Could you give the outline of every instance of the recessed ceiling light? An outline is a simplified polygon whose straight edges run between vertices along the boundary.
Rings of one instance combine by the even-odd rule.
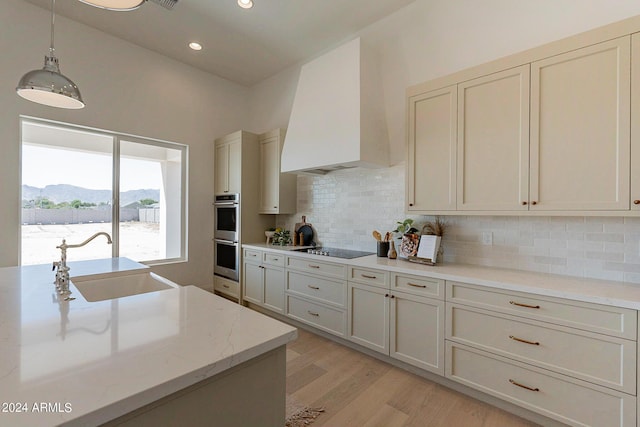
[[[189,47],[193,50],[197,51],[202,50],[202,45],[199,43],[195,42],[191,42],[190,44],[189,42]]]
[[[253,7],[253,1],[251,0],[237,0],[238,5],[242,8],[248,9]]]

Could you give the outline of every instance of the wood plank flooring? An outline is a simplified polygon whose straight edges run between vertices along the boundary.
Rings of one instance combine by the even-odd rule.
[[[537,425],[521,418],[425,379],[300,328],[298,339],[287,346],[287,392],[298,401],[313,407],[325,407],[325,412],[316,419],[312,427],[449,427],[453,426],[476,427],[532,427]]]

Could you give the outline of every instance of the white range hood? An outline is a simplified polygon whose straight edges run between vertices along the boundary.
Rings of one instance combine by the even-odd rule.
[[[388,167],[388,134],[384,115],[382,89],[378,68],[373,52],[367,50],[358,38],[304,65],[301,70],[281,159],[281,172],[320,174],[351,167]]]

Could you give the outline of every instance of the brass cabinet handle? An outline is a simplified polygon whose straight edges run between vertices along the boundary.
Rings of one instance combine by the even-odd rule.
[[[509,382],[512,384],[522,388],[526,389],[530,391],[538,392],[541,390],[538,388],[534,388],[527,386],[521,384],[511,379],[509,379]]]
[[[513,301],[509,301],[510,304],[515,305],[521,307],[537,309],[538,309],[542,308],[538,305],[534,305],[536,306],[520,303]]]
[[[223,284],[223,287],[227,289],[231,288],[228,286],[230,285]]]
[[[365,274],[361,274],[362,277],[370,279],[376,279],[376,276],[367,275]]]
[[[318,269],[321,267],[318,265],[313,265],[309,264],[308,266],[311,268]]]
[[[308,287],[311,289],[318,290],[321,288],[314,286],[308,285]]]
[[[515,341],[516,341],[527,344],[540,346],[540,344],[541,343],[537,342],[530,341],[516,337],[512,335],[509,335],[509,338]]]
[[[634,199],[633,204],[638,205],[640,204],[640,200],[635,200]]]
[[[308,310],[307,313],[313,316],[319,317],[319,314]]]
[[[523,201],[522,204],[522,205],[526,205],[529,203],[527,201]]]
[[[273,261],[277,261],[280,259],[278,258],[273,258]]]
[[[426,285],[422,285],[411,283],[412,282],[407,282],[407,285],[420,288],[424,288],[428,287]]]

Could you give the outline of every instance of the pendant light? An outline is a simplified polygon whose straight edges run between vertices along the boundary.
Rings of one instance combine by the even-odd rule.
[[[78,0],[83,3],[100,8],[109,10],[118,11],[129,11],[134,10],[140,7],[146,0]]]
[[[54,39],[55,13],[55,0],[52,0],[51,17],[51,43],[48,56],[46,54],[43,69],[34,70],[26,73],[20,80],[16,90],[18,95],[30,101],[54,107],[70,109],[80,109],[85,106],[78,88],[75,83],[60,73],[58,60],[55,56]]]

